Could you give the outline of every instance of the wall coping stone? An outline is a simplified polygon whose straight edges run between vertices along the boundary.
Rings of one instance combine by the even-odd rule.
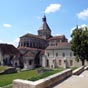
[[[82,66],[76,69],[71,73],[74,75],[78,75],[84,71],[84,66]]]
[[[85,69],[83,70],[88,70],[88,66],[87,66],[83,68]]]

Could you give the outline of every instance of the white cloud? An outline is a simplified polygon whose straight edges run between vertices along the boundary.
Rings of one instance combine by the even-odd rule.
[[[38,16],[35,18],[40,19],[40,17]]]
[[[0,43],[4,43],[4,44],[8,42],[0,40]]]
[[[61,6],[61,4],[50,4],[47,8],[46,6],[45,13],[52,13],[57,11],[60,10]]]
[[[78,27],[81,28],[84,30],[86,30],[87,27],[88,29],[88,26],[86,24],[82,24],[82,25]]]
[[[84,20],[88,19],[88,8],[86,9],[81,12],[77,14],[78,18]]]
[[[21,39],[18,38],[14,40],[12,44],[17,47],[19,44],[19,40]]]
[[[19,42],[19,38],[16,39],[12,41],[4,41],[0,40],[0,43],[9,44],[11,44],[15,46],[16,48],[18,46]]]
[[[73,39],[71,38],[72,37],[68,38],[68,42],[69,42]]]
[[[0,43],[3,43],[2,39],[1,41],[0,39]]]
[[[85,31],[85,27],[87,27],[88,29],[88,26],[85,24],[83,24],[77,27],[79,28],[83,28]],[[70,33],[72,34],[72,31],[78,26],[74,27],[72,28]]]
[[[88,27],[86,24],[81,24],[83,25],[79,26],[79,28],[84,27]]]
[[[73,27],[70,32],[72,35],[73,30],[77,27]]]
[[[3,24],[3,27],[7,28],[11,28],[13,26],[10,24]]]

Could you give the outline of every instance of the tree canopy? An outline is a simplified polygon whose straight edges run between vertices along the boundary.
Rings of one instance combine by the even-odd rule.
[[[84,65],[84,60],[87,60],[88,62],[88,27],[82,27],[78,28],[78,25],[73,31],[71,35],[72,38],[71,43],[71,48],[74,53],[74,54],[76,57],[76,58],[81,60],[82,61],[82,65]]]

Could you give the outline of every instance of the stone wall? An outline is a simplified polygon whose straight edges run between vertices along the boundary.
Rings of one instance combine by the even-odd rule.
[[[57,73],[53,75],[47,77],[43,79],[41,79],[37,81],[34,82],[30,81],[17,79],[13,81],[13,88],[50,88],[48,87],[52,86],[58,82],[60,82],[69,77],[72,75],[72,70],[68,69],[66,70],[65,70],[59,73]]]
[[[10,67],[5,70],[1,72],[0,71],[0,75],[5,74],[16,73],[17,72],[16,68],[12,67]]]
[[[81,74],[84,70],[84,66],[81,67],[73,71],[73,75],[77,75]]]

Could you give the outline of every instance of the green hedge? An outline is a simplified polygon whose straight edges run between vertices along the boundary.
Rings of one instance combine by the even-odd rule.
[[[47,71],[39,75],[33,77],[27,80],[34,81],[35,81],[49,76],[62,71],[64,69],[55,69],[57,70],[53,70]]]
[[[72,71],[78,68],[79,67],[72,67],[72,69],[71,67]]]

